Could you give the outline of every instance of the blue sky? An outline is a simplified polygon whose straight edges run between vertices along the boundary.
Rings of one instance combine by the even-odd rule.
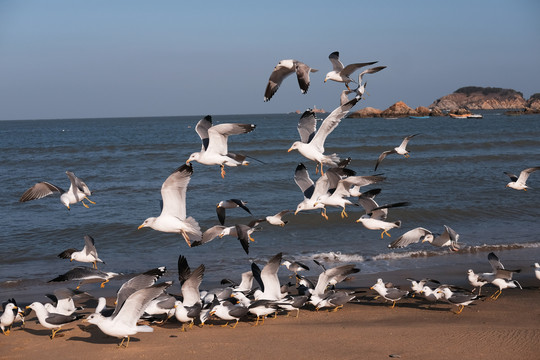
[[[343,63],[378,61],[389,68],[366,78],[368,95],[360,105],[384,109],[398,101],[405,101],[410,107],[428,106],[436,99],[464,86],[489,86],[517,89],[527,98],[540,90],[540,2],[536,0],[510,1],[491,0],[463,1],[341,1],[342,9],[330,1],[199,1],[191,3],[178,1],[98,0],[0,0],[0,120],[23,119],[269,113],[283,113],[315,106],[331,111],[338,105],[343,84],[323,81],[331,66],[327,55],[338,50]],[[263,102],[264,90],[270,73],[280,59],[297,59],[320,71],[311,75],[311,88],[305,96],[301,94],[294,77],[287,78],[270,102]]]

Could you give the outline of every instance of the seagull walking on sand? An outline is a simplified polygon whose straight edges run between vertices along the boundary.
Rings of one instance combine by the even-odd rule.
[[[303,94],[307,93],[310,84],[310,80],[309,76],[310,72],[317,72],[318,70],[310,67],[304,63],[294,59],[280,60],[274,68],[271,74],[265,91],[264,100],[267,103],[277,91],[284,79],[293,73],[296,73],[299,86],[302,93]]]
[[[228,152],[228,136],[233,135],[248,133],[254,130],[256,126],[252,124],[224,123],[223,124],[213,125],[211,116],[207,115],[196,124],[196,131],[202,141],[202,146],[201,151],[192,153],[186,162],[187,165],[193,160],[205,165],[220,165],[221,171],[221,176],[223,179],[226,173],[224,169],[225,165],[233,167],[249,164],[245,155],[236,154]]]
[[[523,190],[525,191],[530,188],[526,185],[526,182],[532,172],[536,171],[540,169],[540,167],[530,167],[532,168],[528,168],[521,171],[519,177],[513,174],[508,172],[504,172],[506,175],[510,177],[511,181],[511,182],[507,183],[506,187],[509,187],[516,190]]]
[[[408,291],[393,287],[387,287],[381,278],[379,278],[376,283],[370,289],[374,290],[381,296],[386,300],[394,302],[391,308],[395,307],[397,301],[398,301],[409,294]]]
[[[107,335],[123,339],[118,347],[124,346],[127,348],[130,341],[130,337],[139,332],[154,332],[152,327],[145,325],[137,325],[138,321],[151,301],[165,292],[163,291],[173,283],[171,282],[164,282],[147,287],[136,291],[129,296],[116,314],[110,317],[105,317],[98,313],[93,313],[86,318],[87,322],[97,325],[101,331]],[[126,339],[128,340],[124,345]]]
[[[321,174],[323,174],[323,164],[335,167],[338,166],[339,158],[338,154],[324,155],[324,144],[327,137],[339,124],[343,118],[347,115],[353,106],[360,100],[356,97],[345,104],[340,106],[331,112],[323,121],[318,130],[316,130],[316,124],[317,120],[313,111],[309,110],[305,111],[301,117],[298,124],[298,131],[300,135],[301,141],[295,141],[287,151],[297,150],[306,158],[317,163],[317,168],[320,168]]]
[[[342,62],[339,59],[339,52],[337,51],[329,54],[329,59],[333,66],[333,70],[327,73],[324,82],[328,80],[332,80],[338,82],[343,82],[349,91],[351,90],[348,84],[355,81],[349,77],[359,68],[377,63],[377,61],[373,62],[359,63],[355,63],[344,66]]]
[[[469,284],[474,287],[473,288],[472,292],[474,292],[477,288],[478,290],[478,295],[480,295],[482,286],[483,286],[489,282],[481,279],[480,280],[481,274],[477,274],[471,269],[470,268],[467,272],[467,276]]]
[[[416,134],[410,135],[405,137],[401,144],[397,147],[393,148],[392,150],[384,151],[379,157],[377,161],[375,166],[374,171],[376,171],[379,165],[385,158],[387,156],[391,154],[397,153],[397,154],[405,156],[407,158],[409,158],[409,153],[406,148],[407,145],[410,140],[411,139],[420,134]]]
[[[476,300],[480,298],[478,295],[470,293],[458,292],[454,292],[448,287],[441,287],[438,291],[449,303],[459,307],[459,309],[455,314],[459,314],[463,311],[464,307],[470,304]]]
[[[97,269],[97,262],[105,263],[98,256],[96,248],[94,239],[88,235],[84,235],[85,244],[82,250],[78,251],[77,249],[73,248],[68,249],[59,254],[58,253],[58,257],[64,259],[70,259],[70,261],[77,261],[87,263],[92,263],[93,268]]]
[[[161,192],[163,206],[159,216],[147,218],[138,228],[149,227],[155,230],[168,233],[178,233],[182,235],[186,242],[190,248],[193,241],[200,241],[202,237],[202,233],[198,222],[192,217],[186,217],[186,195],[187,187],[193,173],[193,169],[191,165],[182,165],[168,177],[162,185]]]
[[[89,203],[96,204],[87,197],[91,195],[91,192],[86,184],[79,178],[75,176],[73,172],[65,171],[70,181],[70,186],[67,192],[59,187],[48,182],[41,182],[37,183],[26,191],[21,197],[19,201],[24,202],[42,198],[55,193],[60,193],[60,202],[70,210],[70,205],[79,202],[88,209],[90,207],[82,200],[87,200]]]

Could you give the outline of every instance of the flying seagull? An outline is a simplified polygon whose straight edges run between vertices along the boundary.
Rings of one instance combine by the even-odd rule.
[[[64,274],[60,275],[53,279],[47,282],[57,282],[70,281],[75,280],[79,282],[77,289],[84,283],[93,282],[101,282],[101,288],[103,288],[108,281],[113,277],[119,275],[118,273],[110,272],[104,272],[96,269],[80,266],[82,267],[76,267],[70,270]]]
[[[540,167],[530,167],[532,168],[528,168],[521,171],[519,177],[513,174],[508,172],[504,172],[506,175],[510,177],[511,181],[505,186],[518,190],[522,190],[526,191],[529,187],[526,184],[526,182],[531,173],[535,171],[540,170]]]
[[[428,237],[433,237],[432,232],[422,227],[418,227],[408,231],[402,235],[397,239],[387,246],[390,248],[402,248],[414,243],[418,243]]]
[[[224,200],[219,202],[216,207],[216,212],[221,225],[224,225],[225,221],[226,213],[226,209],[231,209],[239,207],[246,211],[247,212],[251,215],[252,215],[250,211],[246,206],[246,202],[243,201],[239,199],[230,199],[228,200]]]
[[[404,156],[407,158],[409,157],[409,153],[406,149],[407,143],[408,145],[409,140],[418,135],[418,133],[416,134],[410,135],[405,137],[401,144],[397,147],[393,148],[392,150],[384,151],[379,157],[376,163],[374,171],[376,171],[379,165],[384,159],[387,155],[393,154],[396,153]]]
[[[294,72],[296,72],[297,77],[300,89],[303,94],[307,93],[310,84],[309,73],[318,71],[299,61],[292,59],[278,61],[277,65],[274,68],[271,74],[265,91],[264,100],[267,103],[277,91],[283,80]]]
[[[104,263],[98,256],[94,240],[90,235],[84,235],[85,245],[82,250],[78,251],[77,249],[73,248],[68,249],[59,254],[58,253],[58,257],[64,259],[68,259],[86,263],[92,263],[93,268],[97,269],[97,262]]]
[[[257,125],[249,124],[227,123],[213,125],[211,116],[207,115],[196,124],[196,131],[202,141],[202,146],[201,151],[192,153],[186,162],[187,165],[193,160],[205,165],[220,165],[221,171],[221,177],[224,178],[225,174],[224,165],[232,166],[248,165],[249,163],[244,155],[229,153],[227,141],[229,135],[234,135],[248,133],[254,130]]]
[[[367,83],[362,83],[362,79],[364,74],[370,74],[378,72],[386,68],[386,66],[377,66],[379,67],[375,67],[367,69],[361,72],[360,73],[358,77],[358,86],[356,89],[350,90],[343,90],[340,99],[340,104],[342,105],[348,101],[349,101],[348,95],[352,93],[355,93],[362,98],[364,94]]]
[[[422,240],[422,242],[428,242],[432,245],[440,247],[448,246],[451,251],[458,251],[462,245],[458,243],[459,235],[454,230],[446,225],[444,225],[445,231],[441,234],[430,235],[430,234],[426,235]]]
[[[24,202],[42,198],[55,193],[60,193],[60,202],[70,210],[70,205],[80,202],[87,208],[90,207],[82,200],[86,200],[94,205],[96,203],[87,198],[91,195],[91,192],[86,184],[79,178],[75,176],[73,172],[67,171],[65,172],[70,180],[70,186],[67,192],[59,187],[48,182],[41,182],[37,183],[26,191],[21,197],[19,201]]]
[[[178,233],[182,235],[186,242],[190,248],[193,241],[201,241],[202,233],[198,223],[193,217],[186,217],[186,195],[187,187],[193,173],[193,169],[191,165],[182,165],[168,177],[162,185],[161,193],[163,205],[160,216],[147,218],[138,228],[149,227],[158,231],[170,233]]]
[[[343,82],[349,91],[351,90],[348,84],[355,81],[349,77],[359,68],[377,63],[377,61],[373,62],[359,63],[355,63],[344,66],[342,62],[339,59],[339,52],[337,51],[329,54],[329,59],[333,66],[333,70],[327,73],[324,82],[328,80],[332,80],[338,82]]]
[[[295,141],[287,151],[297,150],[305,157],[317,163],[317,166],[320,166],[321,174],[323,174],[323,163],[334,167],[338,165],[339,159],[338,154],[324,155],[324,144],[327,137],[339,124],[341,120],[346,116],[354,105],[360,100],[357,96],[345,104],[340,106],[334,110],[326,117],[316,132],[316,124],[317,120],[313,111],[309,110],[305,111],[301,117],[298,124],[298,131],[300,135],[301,141]]]

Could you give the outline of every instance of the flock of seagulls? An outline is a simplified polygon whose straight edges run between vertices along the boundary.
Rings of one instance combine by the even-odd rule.
[[[76,267],[48,282],[77,282],[77,290],[58,288],[53,297],[55,304],[34,302],[22,310],[12,298],[3,307],[0,324],[3,333],[8,335],[12,325],[34,311],[40,324],[51,331],[51,340],[64,325],[81,319],[98,327],[104,334],[122,339],[119,346],[128,347],[131,337],[140,332],[153,332],[152,326],[139,324],[142,319],[162,322],[174,317],[185,331],[197,323],[201,326],[216,318],[236,326],[242,320],[254,318],[254,325],[262,324],[269,314],[296,312],[303,308],[336,310],[360,297],[358,292],[338,288],[339,284],[360,271],[353,263],[329,268],[314,260],[320,270],[316,283],[299,273],[311,270],[308,266],[292,259],[284,259],[281,252],[269,259],[261,269],[254,261],[242,275],[240,284],[225,278],[220,289],[201,290],[206,265],[202,264],[192,271],[183,255],[178,259],[178,280],[181,286],[181,294],[169,293],[173,281],[158,282],[168,271],[162,266],[131,277],[118,289],[114,307],[108,309],[105,298],[100,298],[94,311],[85,317],[72,299],[80,294],[79,288],[84,284],[97,282],[102,287],[120,274],[98,270],[98,263],[105,263],[99,258],[93,237],[84,235],[85,244],[81,251],[70,247],[57,257],[93,265]],[[294,180],[303,194],[303,199],[294,210],[286,209],[245,224],[226,225],[226,211],[240,208],[251,215],[246,202],[240,199],[230,199],[217,202],[216,213],[219,223],[203,231],[196,220],[187,214],[186,199],[188,185],[194,172],[192,162],[210,166],[220,166],[220,176],[225,179],[225,166],[233,167],[249,165],[248,156],[229,152],[228,136],[251,133],[257,127],[252,124],[225,123],[214,125],[211,116],[206,116],[198,122],[195,129],[202,142],[201,150],[190,155],[186,162],[169,175],[161,187],[162,208],[159,216],[147,218],[138,228],[148,227],[156,231],[181,235],[189,247],[198,246],[225,236],[237,237],[244,251],[248,253],[253,234],[262,222],[284,227],[288,222],[283,216],[302,211],[320,210],[323,218],[328,219],[326,207],[340,207],[342,219],[348,217],[346,207],[359,206],[366,212],[355,221],[372,230],[382,231],[379,237],[390,236],[389,231],[402,225],[401,220],[388,221],[389,209],[409,206],[408,201],[379,205],[374,199],[382,190],[374,189],[362,192],[360,188],[386,181],[381,174],[358,176],[349,166],[351,158],[341,159],[338,154],[325,154],[325,141],[363,96],[365,89],[364,75],[377,73],[387,67],[377,66],[360,72],[357,82],[352,79],[353,73],[363,67],[373,65],[377,61],[356,63],[344,66],[339,59],[339,52],[329,54],[332,69],[324,79],[344,83],[346,89],[340,94],[340,105],[325,118],[317,130],[317,118],[312,110],[304,111],[298,122],[299,139],[287,151],[297,150],[306,159],[315,163],[315,172],[320,178],[312,180],[305,165],[300,162],[294,173]],[[398,288],[380,279],[370,288],[394,307],[401,299],[418,295],[430,303],[442,300],[459,307],[458,314],[466,306],[480,299],[480,288],[489,282],[499,289],[491,298],[495,301],[505,288],[522,287],[511,276],[518,271],[505,269],[495,254],[490,253],[488,259],[493,269],[492,273],[475,274],[471,268],[466,275],[478,294],[446,284],[431,289],[427,284],[436,280],[411,280],[411,291]],[[48,182],[38,182],[20,197],[21,202],[38,199],[56,193],[60,194],[60,201],[69,210],[71,205],[81,202],[87,208],[91,192],[87,185],[71,172],[65,171],[71,183],[68,192]],[[390,244],[388,248],[400,248],[422,242],[456,251],[460,249],[459,234],[445,224],[443,234],[438,234],[421,227],[409,230]],[[319,71],[297,60],[281,60],[271,73],[263,99],[268,102],[275,94],[285,78],[295,72],[302,93],[306,94],[310,85],[310,74]],[[532,167],[522,171],[519,177],[506,173],[513,180],[506,186],[518,190],[527,190],[526,182],[530,174],[540,167]],[[375,163],[375,172],[386,156],[394,153],[408,157],[407,144],[417,133],[405,137],[400,145],[381,154]],[[282,285],[277,274],[281,266],[286,267],[296,281]],[[540,265],[535,264],[536,275],[540,280]],[[358,84],[351,90],[350,83]]]

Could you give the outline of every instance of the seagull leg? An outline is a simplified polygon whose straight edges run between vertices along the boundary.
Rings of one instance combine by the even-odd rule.
[[[499,289],[499,291],[496,297],[494,298],[493,299],[493,300],[497,300],[500,295],[502,294],[502,290]]]
[[[92,204],[97,204],[95,202],[91,200],[87,197],[83,198],[85,199]]]
[[[10,334],[10,330],[9,328],[5,330],[3,328],[2,330],[3,334],[7,336],[11,335]]]
[[[221,177],[224,178],[226,173],[224,167],[224,165],[222,164],[220,165],[221,171]]]
[[[496,300],[496,299],[501,291],[499,288],[490,298],[494,300]]]
[[[391,308],[393,309],[395,307],[396,303],[396,301],[393,301],[393,304]]]
[[[322,216],[327,220],[328,220],[327,211],[326,213],[326,208],[324,207],[321,211],[321,216]]]
[[[220,327],[228,327],[229,323],[227,322],[224,324],[220,325]]]
[[[56,334],[61,328],[60,327],[56,329],[52,329],[52,332],[50,338],[51,340],[54,339],[54,338]]]
[[[86,205],[82,199],[81,202],[81,203],[84,207],[89,208],[89,206],[87,204]]]
[[[460,305],[459,311],[455,313],[458,315],[463,311],[464,307],[464,305]]]
[[[92,268],[97,269],[97,261],[94,261],[93,264]]]
[[[341,213],[341,217],[343,218],[348,217],[348,216],[345,210],[345,207],[344,207]]]
[[[106,279],[105,281],[101,283],[100,287],[103,288],[104,288],[105,284],[110,281],[108,280],[110,279]]]
[[[381,234],[381,239],[383,239],[385,233],[388,237],[392,237],[391,236],[387,231],[386,228]]]
[[[248,235],[249,240],[253,242],[255,241],[253,237],[250,236],[252,235]]]
[[[324,174],[323,168],[323,164],[321,161],[320,166],[320,171],[322,177]]]
[[[182,228],[181,233],[189,247],[191,247],[191,242],[189,236],[185,231],[185,229],[184,231]]]

